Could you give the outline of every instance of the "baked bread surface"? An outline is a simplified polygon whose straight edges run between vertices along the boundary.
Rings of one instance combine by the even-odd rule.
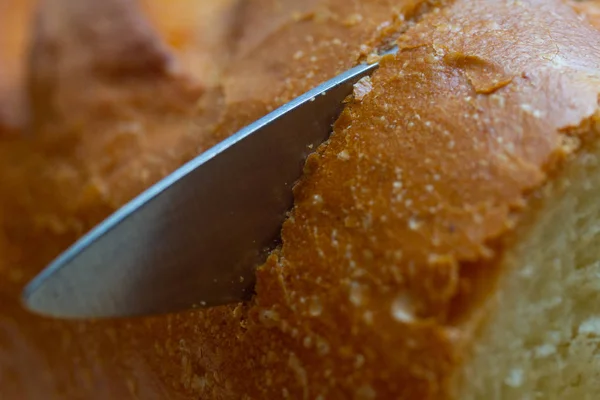
[[[600,216],[593,200],[598,191],[597,154],[600,34],[569,6],[559,1],[462,0],[453,2],[375,1],[348,4],[341,1],[264,1],[185,6],[190,15],[209,15],[223,26],[211,39],[192,23],[174,23],[184,12],[163,15],[161,2],[83,1],[49,0],[42,2],[35,27],[29,70],[30,119],[20,138],[0,142],[1,254],[0,348],[11,355],[0,359],[0,372],[12,378],[0,390],[8,398],[159,398],[430,399],[589,398],[600,391],[593,326],[598,309],[597,222]],[[282,230],[283,244],[258,271],[257,295],[250,303],[152,318],[120,321],[70,322],[47,320],[24,313],[17,300],[21,285],[71,242],[142,189],[248,122],[352,65],[393,40],[400,48],[398,55],[385,57],[375,75],[361,82],[335,127],[332,137],[311,156],[295,192],[295,206]],[[558,327],[580,334],[585,351],[575,345],[579,336],[564,337]],[[557,298],[569,307],[543,306]],[[574,259],[555,262],[570,248]],[[553,221],[572,230],[567,236]],[[564,344],[581,352],[570,356]],[[581,277],[568,285],[564,276]]]

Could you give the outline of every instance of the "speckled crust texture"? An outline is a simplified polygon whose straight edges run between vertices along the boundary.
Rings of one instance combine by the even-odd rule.
[[[229,67],[210,66],[221,84],[197,78],[203,74],[174,44],[152,29],[152,24],[129,2],[114,0],[104,2],[47,0],[38,22],[31,74],[35,121],[35,141],[0,142],[0,191],[13,196],[0,198],[0,275],[7,278],[0,287],[0,350],[10,355],[0,358],[0,372],[12,382],[0,389],[7,398],[152,398],[435,399],[453,398],[459,373],[494,286],[500,248],[528,207],[528,198],[578,145],[560,130],[578,124],[597,110],[600,83],[598,35],[569,8],[557,0],[461,0],[421,8],[422,1],[313,1],[304,2],[256,0],[246,7],[232,4],[236,29],[223,37]],[[144,187],[211,144],[287,100],[352,65],[386,38],[399,35],[400,54],[383,59],[381,66],[337,122],[332,139],[308,160],[304,177],[295,190],[296,206],[283,229],[283,245],[258,272],[257,297],[249,304],[140,320],[69,323],[28,316],[15,304],[21,285],[75,238]],[[113,21],[111,29],[89,23],[100,15]]]
[[[37,398],[155,398],[234,397],[219,375],[207,376],[202,371],[216,371],[221,363],[220,349],[201,347],[211,330],[203,327],[222,324],[224,332],[239,328],[239,320],[230,318],[231,308],[215,310],[208,319],[194,313],[146,320],[88,323],[52,321],[28,315],[17,302],[23,284],[75,239],[144,188],[208,146],[285,101],[350,66],[382,36],[419,12],[421,1],[374,1],[347,5],[345,1],[313,1],[299,6],[293,1],[255,1],[246,8],[228,0],[202,8],[197,2],[188,14],[223,21],[224,27],[210,26],[210,35],[191,23],[168,20],[181,18],[182,9],[163,12],[165,4],[148,0],[137,4],[127,0],[87,1],[46,0],[41,3],[32,32],[30,64],[22,73],[27,78],[33,118],[30,132],[0,141],[0,300],[1,397],[9,399]],[[325,60],[327,54],[337,55],[338,63],[316,62],[313,55]],[[254,85],[271,90],[271,94],[243,89]],[[225,338],[222,349],[236,337]],[[290,78],[274,80],[273,74]],[[294,52],[288,45],[296,39]]]
[[[372,398],[448,398],[454,394],[453,381],[486,306],[486,297],[493,293],[500,251],[527,206],[527,195],[542,185],[550,172],[577,146],[576,141],[560,132],[596,113],[600,80],[598,34],[561,3],[544,1],[498,2],[462,1],[438,13],[433,12],[399,39],[400,54],[385,58],[371,80],[372,91],[348,107],[338,122],[331,140],[309,159],[304,179],[296,188],[296,208],[283,230],[284,245],[278,257],[274,257],[260,271],[257,301],[259,313],[278,316],[266,342],[273,354],[288,354],[288,367],[306,372],[311,396],[336,397],[327,391],[332,387],[364,390]],[[284,364],[285,356],[273,362]]]

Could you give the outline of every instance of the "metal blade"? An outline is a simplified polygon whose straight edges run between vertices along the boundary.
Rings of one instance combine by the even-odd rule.
[[[328,138],[335,120],[341,111],[344,98],[352,92],[353,84],[376,68],[377,64],[358,66],[317,87],[245,128],[191,161],[123,207],[81,239],[51,264],[29,284],[24,293],[24,304],[34,312],[61,318],[90,318],[132,316],[171,312],[194,307],[206,307],[242,301],[252,296],[255,280],[255,268],[264,262],[268,253],[276,244],[285,215],[293,204],[292,186],[301,175],[306,156]]]

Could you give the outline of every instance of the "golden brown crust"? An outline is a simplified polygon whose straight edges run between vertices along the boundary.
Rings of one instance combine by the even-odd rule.
[[[185,318],[185,324],[178,324],[175,316],[136,322],[70,323],[44,320],[26,313],[16,304],[22,284],[78,236],[144,187],[234,129],[258,117],[268,108],[280,104],[284,99],[269,99],[266,105],[258,92],[255,99],[245,99],[241,102],[224,101],[221,89],[212,90],[196,78],[202,73],[179,67],[177,49],[153,33],[150,24],[130,2],[115,0],[100,3],[48,0],[42,4],[36,31],[30,84],[36,114],[33,140],[0,143],[0,191],[13,195],[0,198],[0,218],[2,222],[0,273],[9,277],[0,288],[4,300],[0,305],[4,317],[0,322],[2,350],[11,353],[23,348],[35,348],[30,357],[22,356],[18,363],[1,359],[0,369],[16,379],[2,387],[2,394],[14,398],[27,386],[34,397],[59,398],[95,393],[100,397],[137,395],[141,398],[164,398],[167,389],[171,398],[200,392],[199,360],[180,339],[187,337],[196,343],[197,318]],[[277,50],[292,37],[310,31],[317,41],[330,24],[318,19],[297,20],[291,3],[281,11],[285,34],[277,41],[277,33],[257,47]],[[373,36],[373,27],[391,17],[382,0],[379,16],[363,29],[357,16],[350,22],[336,25],[343,45],[358,49],[361,42]],[[292,87],[283,82],[274,82],[259,69],[270,70],[272,65],[260,61],[260,54],[240,52],[236,62],[252,64],[255,71],[273,86],[285,88],[290,96],[299,94],[317,80]],[[211,135],[211,122],[226,111],[231,119],[223,119],[217,133]],[[342,8],[350,15],[369,11],[363,5]],[[299,82],[309,71],[305,63],[293,71]],[[323,77],[332,77],[341,67],[324,65]],[[354,63],[357,55],[348,54],[343,57],[347,66]],[[118,54],[128,55],[127,69],[120,64]],[[236,9],[238,21],[246,21],[245,11]],[[279,61],[286,64],[294,54],[286,52]],[[353,44],[345,45],[347,32],[353,32]],[[308,53],[314,44],[298,44]],[[261,16],[256,14],[251,20],[259,27]],[[39,385],[29,386],[25,379],[39,381]],[[254,81],[239,80],[241,84],[252,85]],[[108,31],[103,23],[111,16]],[[330,8],[338,8],[340,3],[331,2]],[[177,359],[176,364],[164,362],[169,359]],[[72,337],[85,336],[74,343]],[[263,18],[271,18],[266,9]]]
[[[496,272],[494,266],[500,255],[493,246],[514,229],[515,215],[526,206],[526,194],[544,183],[548,170],[571,151],[561,131],[593,115],[598,107],[600,48],[594,46],[599,36],[559,2],[495,2],[461,1],[439,13],[431,13],[399,39],[400,55],[385,58],[371,80],[374,90],[345,109],[328,144],[309,160],[305,176],[296,189],[296,208],[283,230],[284,248],[260,271],[257,301],[260,310],[271,310],[281,318],[267,334],[271,351],[296,357],[308,372],[312,397],[334,386],[313,369],[316,364],[331,368],[339,389],[368,386],[382,398],[446,398],[453,393],[452,379],[469,339],[472,309],[481,310],[481,283],[489,296]],[[324,341],[332,353],[302,348],[305,337]],[[362,355],[361,368],[351,367],[356,355]],[[291,333],[295,328],[301,333],[296,341]],[[550,25],[553,32],[543,32]]]
[[[419,13],[419,1],[370,1],[359,4],[340,0],[303,2],[260,0],[251,7],[231,11],[242,28],[236,32],[221,88],[210,88],[193,67],[176,68],[186,53],[155,33],[131,3],[117,0],[101,2],[48,0],[42,10],[32,73],[37,139],[32,142],[0,143],[0,191],[13,193],[10,199],[0,197],[0,277],[10,277],[0,288],[0,350],[21,355],[19,359],[0,358],[0,373],[16,377],[0,394],[15,399],[27,388],[31,397],[43,397],[236,398],[448,398],[453,394],[456,375],[477,319],[470,311],[481,311],[480,283],[493,285],[496,244],[509,234],[519,212],[527,207],[527,193],[543,184],[549,169],[573,149],[561,129],[577,125],[597,110],[600,53],[591,39],[599,36],[560,2],[544,0],[499,1],[461,0],[438,11],[430,10],[419,24],[401,22]],[[372,90],[348,106],[329,141],[307,164],[306,175],[296,189],[296,208],[283,230],[284,246],[259,271],[258,295],[253,303],[142,320],[87,323],[50,321],[28,315],[16,306],[20,285],[86,229],[177,164],[270,109],[353,64],[382,39],[412,26],[400,39],[401,53],[385,59],[371,80]],[[114,27],[106,30],[92,23],[109,17]],[[263,34],[255,29],[270,20]],[[168,37],[168,23],[158,30]]]
[[[579,14],[597,28],[600,29],[600,0],[572,0],[570,3]]]
[[[253,0],[240,9],[237,21],[241,25],[236,50],[222,82],[227,108],[215,133],[216,138],[221,139],[255,119],[300,94],[356,64],[360,58],[382,42],[383,38],[407,25],[403,21],[412,19],[427,9],[426,5],[440,3],[436,0],[427,1],[417,0],[374,0],[349,4],[344,0],[313,0],[305,2],[290,0]]]

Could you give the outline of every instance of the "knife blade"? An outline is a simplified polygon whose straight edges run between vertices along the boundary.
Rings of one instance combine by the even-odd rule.
[[[334,122],[342,111],[344,99],[351,93],[356,82],[376,70],[378,63],[359,65],[318,86],[246,127],[184,165],[124,206],[84,236],[50,264],[28,284],[23,293],[23,304],[33,312],[57,318],[96,318],[140,316],[180,311],[194,307],[209,307],[247,300],[253,295],[255,268],[264,262],[268,254],[277,244],[282,224],[293,203],[292,187],[301,175],[306,157],[330,136]]]

